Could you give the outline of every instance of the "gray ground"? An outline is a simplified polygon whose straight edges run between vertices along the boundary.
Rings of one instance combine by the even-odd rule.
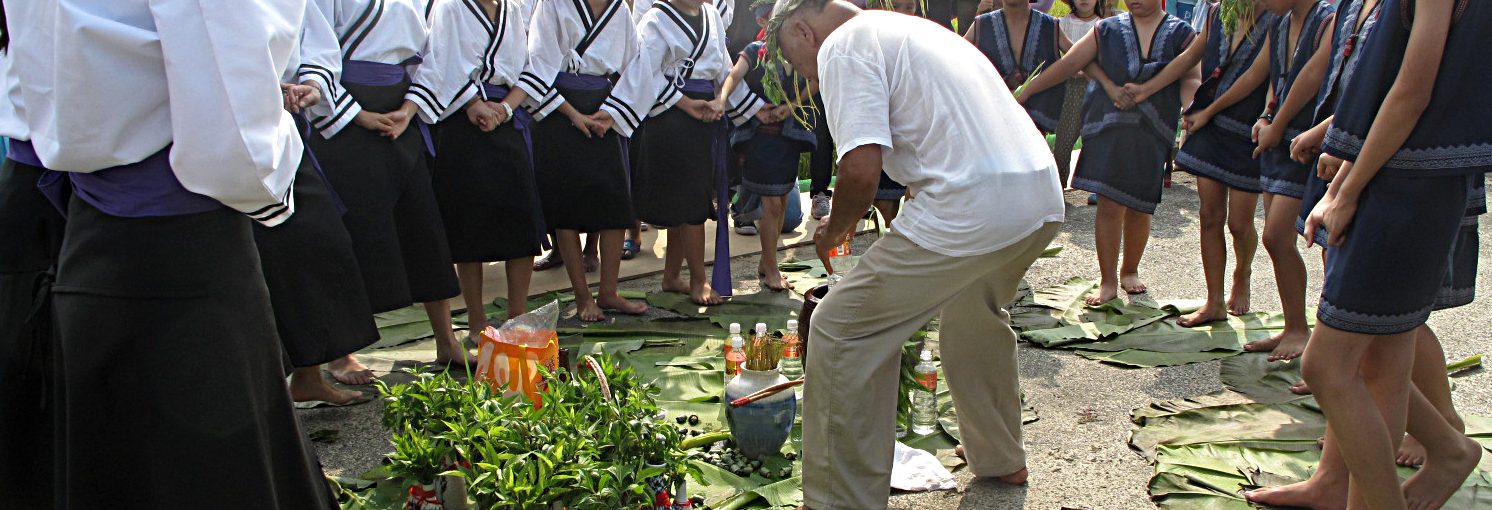
[[[1187,397],[1219,390],[1217,362],[1159,369],[1120,369],[1069,354],[1023,346],[1020,350],[1021,377],[1027,397],[1041,415],[1039,421],[1024,428],[1032,480],[1029,487],[1017,488],[986,482],[972,482],[966,471],[957,474],[964,491],[893,495],[891,508],[918,509],[1080,508],[1101,509],[1150,507],[1145,488],[1152,471],[1144,459],[1127,447],[1130,410],[1153,401]],[[1179,173],[1155,216],[1154,231],[1141,271],[1154,296],[1164,298],[1200,298],[1205,296],[1197,245],[1197,196],[1191,176]],[[343,409],[320,409],[300,412],[306,430],[341,429],[337,442],[317,446],[328,473],[354,476],[376,466],[380,457],[392,448],[378,422],[378,403]],[[1092,232],[1096,208],[1086,205],[1086,193],[1068,192],[1068,223],[1056,242],[1065,248],[1060,258],[1039,260],[1027,276],[1033,287],[1055,284],[1074,276],[1098,279]],[[1451,359],[1492,352],[1492,336],[1486,333],[1492,318],[1492,279],[1483,263],[1478,294],[1484,298],[1467,307],[1437,314],[1431,320]],[[1481,414],[1492,412],[1492,378],[1484,375],[1456,379],[1455,403],[1462,412]],[[1268,258],[1261,248],[1253,266],[1253,309],[1277,310],[1279,306]],[[1308,301],[1314,303],[1322,278],[1319,251],[1304,253],[1309,273]],[[756,255],[733,260],[736,275],[755,275]],[[624,283],[623,289],[656,290],[657,276]],[[758,285],[753,278],[743,278],[736,289],[754,293]],[[811,248],[798,248],[785,256],[812,257]],[[1483,233],[1483,259],[1492,251],[1492,239]],[[371,358],[377,369],[386,370],[390,362]],[[870,243],[869,236],[861,236],[860,244]],[[1262,230],[1262,215],[1256,221]]]

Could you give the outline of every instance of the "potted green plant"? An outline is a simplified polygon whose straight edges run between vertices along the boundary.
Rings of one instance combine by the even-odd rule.
[[[406,426],[405,430],[391,437],[395,447],[395,451],[387,456],[388,463],[387,470],[392,476],[402,479],[409,488],[406,510],[439,510],[443,508],[441,494],[442,490],[441,477],[452,451],[445,440],[429,436]]]

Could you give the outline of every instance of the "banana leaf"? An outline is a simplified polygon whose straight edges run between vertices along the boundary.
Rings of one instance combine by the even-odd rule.
[[[1150,368],[1182,365],[1212,361],[1237,355],[1240,351],[1213,351],[1193,353],[1169,353],[1136,349],[1123,350],[1125,351],[1112,352],[1080,350],[1074,351],[1077,355],[1103,362],[1131,368]]]
[[[1220,380],[1226,388],[1247,396],[1257,402],[1269,403],[1294,401],[1311,397],[1296,395],[1290,392],[1289,388],[1303,379],[1300,373],[1300,362],[1272,362],[1268,360],[1269,352],[1260,353],[1248,353],[1225,359],[1220,363]]]
[[[1138,426],[1131,432],[1130,445],[1148,458],[1154,459],[1157,445],[1180,445],[1225,442],[1246,444],[1281,443],[1294,449],[1316,449],[1316,440],[1325,434],[1325,418],[1312,403],[1292,402],[1281,404],[1263,404],[1253,403],[1208,407],[1188,410],[1169,415],[1137,418]]]

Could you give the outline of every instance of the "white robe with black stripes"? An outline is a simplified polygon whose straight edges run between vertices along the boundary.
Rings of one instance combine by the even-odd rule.
[[[356,60],[389,64],[401,64],[416,56],[424,49],[429,33],[427,0],[312,0],[333,28],[340,54],[338,60]],[[314,128],[327,138],[333,137],[352,121],[363,109],[340,86],[334,90],[324,89],[328,97],[323,99],[333,107],[329,114],[319,115],[313,109],[309,118]]]
[[[624,136],[630,137],[646,118],[659,115],[675,105],[684,95],[681,87],[683,79],[700,79],[712,81],[718,91],[733,65],[726,48],[726,35],[718,11],[710,8],[701,8],[704,18],[701,31],[697,32],[687,24],[683,15],[671,4],[660,0],[645,14],[639,29],[641,46],[635,59],[630,63],[602,108],[609,113],[615,122],[615,129]],[[766,103],[743,87],[736,87],[727,101],[727,117],[738,126],[749,120]]]
[[[627,0],[611,0],[600,13],[594,13],[586,0],[539,0],[529,28],[529,56],[528,65],[518,83],[530,96],[530,105],[536,119],[542,120],[566,101],[552,85],[560,72],[598,76],[609,76],[621,73],[626,65],[635,58],[638,45],[637,27],[629,22],[631,13]]]
[[[516,84],[528,61],[525,6],[523,0],[497,0],[495,21],[487,15],[483,3],[478,0],[435,0],[430,22],[431,35],[423,52],[423,60],[414,74],[406,98],[417,106],[422,120],[429,124],[437,123],[463,107],[474,98],[486,98],[482,88],[483,83],[512,87]]]
[[[351,97],[342,90],[340,82],[342,66],[341,50],[334,29],[318,7],[312,2],[307,2],[299,45],[281,81],[288,83],[313,84],[321,90],[322,100],[306,110],[306,116],[314,118],[328,118],[336,111],[351,108],[346,104],[352,101]],[[351,115],[337,121],[333,129],[339,129],[352,120]]]
[[[736,0],[714,0],[712,3],[719,14],[723,27],[723,31],[727,33],[733,22]],[[634,24],[641,24],[642,20],[653,1],[647,0],[634,0],[638,5],[634,5],[633,15],[632,17]]]

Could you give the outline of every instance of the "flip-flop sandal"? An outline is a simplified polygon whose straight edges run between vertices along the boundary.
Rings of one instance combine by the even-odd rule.
[[[355,406],[367,403],[373,400],[375,396],[364,393],[360,393],[359,397],[344,403],[340,403],[318,400],[314,400],[294,403],[295,409],[313,409],[327,407],[346,407]]]
[[[633,260],[640,252],[640,247],[636,240],[626,239],[623,245],[623,251],[621,257],[622,260]]]
[[[543,271],[553,269],[564,265],[562,257],[552,252],[551,254],[535,262],[532,268],[536,271]]]

